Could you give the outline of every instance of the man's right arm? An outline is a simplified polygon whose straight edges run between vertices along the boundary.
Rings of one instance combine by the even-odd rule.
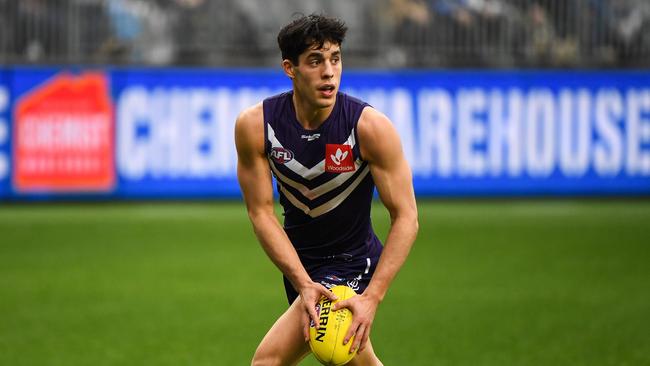
[[[321,285],[311,281],[296,252],[274,213],[273,188],[271,173],[264,151],[264,132],[262,103],[243,111],[238,117],[235,126],[235,140],[238,156],[237,175],[248,213],[256,235],[265,252],[273,262],[284,274],[298,291],[305,304],[305,310],[318,325],[318,319],[315,310],[315,305],[322,295],[332,297],[332,293]],[[305,317],[305,324],[309,323]]]

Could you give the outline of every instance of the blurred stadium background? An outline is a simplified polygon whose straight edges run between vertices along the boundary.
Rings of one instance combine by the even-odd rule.
[[[378,312],[372,339],[385,365],[650,365],[650,103],[650,0],[331,0],[327,1],[199,0],[0,0],[0,365],[246,365],[265,331],[285,308],[281,277],[256,242],[236,185],[232,125],[240,109],[290,85],[277,69],[280,59],[275,40],[278,29],[297,13],[321,12],[343,18],[351,29],[344,45],[344,90],[368,100],[391,117],[401,135],[413,169],[422,229],[412,253]],[[378,201],[372,212],[379,236],[384,239],[390,221]],[[302,364],[317,365],[311,357]]]
[[[343,18],[351,29],[346,45],[346,65],[354,67],[425,67],[552,67],[591,68],[648,67],[650,55],[650,3],[644,0],[367,0],[348,1],[288,0],[274,2],[272,7],[265,0],[73,0],[61,1],[27,0],[22,1],[2,0],[0,6],[1,14],[0,57],[4,62],[17,63],[178,65],[276,67],[278,56],[275,37],[279,28],[295,13],[321,12]]]

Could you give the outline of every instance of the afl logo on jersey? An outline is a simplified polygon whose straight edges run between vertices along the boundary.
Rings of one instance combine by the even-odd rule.
[[[277,163],[281,164],[285,164],[290,161],[294,158],[294,155],[292,151],[284,148],[282,147],[273,147],[270,153],[271,158]]]

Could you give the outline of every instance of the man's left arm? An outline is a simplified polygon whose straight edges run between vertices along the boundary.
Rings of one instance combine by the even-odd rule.
[[[383,299],[392,281],[407,258],[418,231],[417,209],[412,182],[411,170],[404,156],[398,133],[388,118],[373,108],[366,107],[362,113],[357,128],[358,137],[362,158],[367,161],[381,200],[390,214],[391,224],[379,262],[370,282],[363,294],[338,303],[334,306],[334,310],[345,307],[353,312],[353,322],[344,340],[345,344],[354,334],[355,338],[351,350],[359,348],[360,352],[365,348],[378,305]]]

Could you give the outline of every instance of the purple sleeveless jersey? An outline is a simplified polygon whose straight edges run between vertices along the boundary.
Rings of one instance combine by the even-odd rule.
[[[368,165],[361,157],[356,128],[361,112],[368,104],[343,93],[338,92],[333,112],[317,130],[305,130],[297,120],[292,100],[292,91],[264,99],[263,106],[265,129],[265,149],[271,170],[276,179],[281,204],[284,209],[284,229],[312,279],[329,287],[340,284],[346,284],[361,294],[368,283],[381,253],[382,247],[371,226],[370,213],[374,184]],[[290,304],[297,297],[297,293],[285,277],[285,286]]]

